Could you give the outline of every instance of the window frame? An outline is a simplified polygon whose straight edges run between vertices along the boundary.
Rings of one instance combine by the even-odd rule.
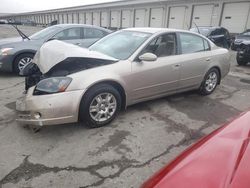
[[[143,48],[138,54],[134,60],[135,61],[140,61],[139,58],[140,55],[142,55],[142,53],[148,46],[148,45],[156,39],[164,35],[169,34],[173,34],[175,35],[176,47],[176,54],[174,55],[168,56],[164,56],[158,57],[157,55],[157,58],[171,57],[172,56],[180,55],[180,49],[178,43],[178,36],[176,32],[164,32],[166,33],[162,33],[155,36],[147,42],[147,43]]]

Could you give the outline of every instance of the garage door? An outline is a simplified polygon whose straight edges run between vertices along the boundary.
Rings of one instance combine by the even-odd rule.
[[[212,22],[212,17],[213,13],[214,5],[196,5],[195,7],[194,5],[193,14],[192,23],[192,27],[195,27],[195,23],[198,26],[211,26]]]
[[[93,25],[100,26],[100,13],[98,12],[94,12],[93,15]]]
[[[68,23],[72,23],[72,13],[69,13],[68,16]]]
[[[163,8],[153,8],[151,9],[150,20],[150,27],[162,27],[163,25]]]
[[[221,22],[221,26],[226,28],[232,33],[238,33],[242,32],[246,29],[247,19],[249,13],[250,3],[248,2],[243,2],[241,3],[226,3],[224,6],[224,8]]]
[[[68,23],[68,18],[67,14],[65,14],[63,15],[64,21],[64,23]]]
[[[139,9],[135,10],[135,27],[144,27],[146,26],[145,22],[146,10],[144,9]]]
[[[45,23],[44,16],[45,15],[41,15],[41,24],[44,24]]]
[[[74,13],[73,16],[73,23],[78,23],[78,13]]]
[[[184,25],[187,24],[185,19],[186,13],[186,8],[185,6],[181,6],[179,7],[170,7],[170,9],[168,21],[168,27],[171,28],[179,29],[183,29],[187,26]]]
[[[115,28],[119,28],[120,24],[120,11],[111,11],[111,27]]]
[[[50,15],[47,15],[46,25],[47,24],[49,24],[51,22]]]
[[[122,13],[122,28],[132,27],[131,18],[131,11],[129,10],[123,10]]]
[[[63,14],[60,14],[59,17],[59,23],[62,24],[63,24]]]
[[[86,12],[86,24],[92,25],[92,13],[88,12],[87,14]]]
[[[108,12],[104,11],[106,12],[101,12],[101,26],[104,27],[108,27],[109,24],[108,19]]]
[[[84,24],[85,22],[85,13],[79,13],[79,22],[80,24]]]

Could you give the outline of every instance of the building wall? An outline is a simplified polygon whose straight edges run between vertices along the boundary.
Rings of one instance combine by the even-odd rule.
[[[229,27],[229,31],[233,33],[238,33],[250,27],[250,0],[157,0],[140,0],[136,1],[125,1],[111,3],[107,3],[98,5],[86,6],[64,9],[51,10],[40,12],[36,12],[6,17],[22,21],[29,20],[33,20],[39,24],[46,25],[55,19],[59,21],[59,23],[78,23],[93,24],[99,26],[110,28],[115,30],[117,29],[129,27],[170,27],[182,29],[188,29],[196,24],[200,26],[220,26]],[[240,19],[240,16],[245,17]]]

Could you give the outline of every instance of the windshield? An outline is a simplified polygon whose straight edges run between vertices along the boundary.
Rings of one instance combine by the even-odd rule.
[[[29,37],[31,39],[35,40],[42,39],[46,37],[51,34],[60,29],[60,27],[56,26],[53,26],[46,28],[36,33]]]
[[[211,30],[210,28],[199,28],[199,32],[197,28],[191,28],[190,31],[202,34],[202,35],[207,36],[210,34]]]
[[[151,35],[150,33],[139,32],[133,31],[121,31],[110,35],[104,38],[92,45],[89,49],[95,51],[97,51],[115,58],[120,60],[124,60],[128,58],[139,48],[142,43],[148,39]]]

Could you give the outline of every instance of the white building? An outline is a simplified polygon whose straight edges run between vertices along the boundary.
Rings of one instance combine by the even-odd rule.
[[[108,28],[117,29],[129,27],[165,27],[183,29],[188,29],[196,24],[199,26],[222,26],[228,29],[232,33],[239,33],[249,28],[250,30],[250,0],[127,0],[123,1],[90,5],[43,11],[9,15],[1,18],[12,18],[16,20],[32,20],[39,24],[47,24],[54,20],[58,20],[59,23],[80,23],[91,24]]]

